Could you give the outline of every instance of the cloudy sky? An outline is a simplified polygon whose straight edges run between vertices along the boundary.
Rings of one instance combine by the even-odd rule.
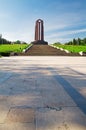
[[[12,41],[19,40],[23,41],[30,42],[34,40],[34,33],[35,25],[35,21],[40,18],[41,19],[44,21],[45,39],[47,41],[50,43],[58,42],[62,42],[63,43],[73,39],[74,38],[78,38],[78,37],[82,38],[86,37],[86,0],[0,0],[0,34],[2,34],[3,38],[5,38]]]

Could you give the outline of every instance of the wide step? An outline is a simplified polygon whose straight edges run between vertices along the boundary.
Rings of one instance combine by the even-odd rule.
[[[62,51],[59,49],[54,48],[48,45],[34,45],[28,50],[27,51],[27,52],[23,54],[20,55],[24,55],[28,56],[26,55],[35,56],[66,56],[75,55],[73,54],[68,54],[64,51]],[[77,54],[76,53],[76,55],[77,55]]]

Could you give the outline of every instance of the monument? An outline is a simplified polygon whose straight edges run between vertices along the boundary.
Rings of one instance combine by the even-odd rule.
[[[35,41],[31,43],[36,44],[41,44],[39,45],[43,44],[41,45],[47,45],[49,43],[45,41],[44,40],[44,27],[43,20],[39,19],[36,21],[35,28]]]

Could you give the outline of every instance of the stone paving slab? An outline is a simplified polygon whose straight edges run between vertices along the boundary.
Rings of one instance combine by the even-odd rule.
[[[34,56],[36,57],[8,57],[0,58],[0,130],[54,130],[86,130],[86,116],[85,112],[86,110],[83,111],[83,107],[85,102],[86,102],[86,92],[86,58],[84,57],[38,57]],[[75,94],[80,94],[80,99],[83,100],[79,102],[75,97],[70,91],[71,90],[73,90]],[[67,86],[63,86],[65,82]],[[82,106],[79,105],[82,103]]]
[[[36,124],[37,124],[36,128],[37,126],[37,130],[45,130],[43,129],[48,130],[86,130],[86,116],[78,109],[80,108],[74,107],[61,107],[63,108],[59,111],[51,110],[45,109],[47,110],[40,110],[36,113],[37,117]]]
[[[70,68],[62,69],[64,68],[60,69],[59,68],[60,71],[59,72],[62,76],[63,74],[63,76],[69,83],[73,85],[75,89],[79,91],[79,93],[81,93],[86,99],[86,74],[84,73],[75,71],[72,67],[72,69]],[[66,75],[67,76],[64,76],[64,72]],[[82,67],[82,69],[83,69],[83,68]],[[76,80],[75,81],[75,79],[76,79]]]
[[[1,124],[0,126],[0,130],[35,130],[35,127],[33,123],[12,123],[14,124],[10,123],[12,124]]]
[[[35,119],[35,113],[33,109],[29,108],[18,108],[14,107],[16,108],[11,108],[9,111],[9,112],[5,121],[7,123],[13,123],[17,122],[22,123],[34,123]]]
[[[4,96],[0,95],[0,123],[4,123],[8,112],[10,108],[10,104],[8,100],[7,96]]]
[[[0,84],[7,80],[11,77],[12,74],[10,73],[2,72],[1,70],[0,75]]]

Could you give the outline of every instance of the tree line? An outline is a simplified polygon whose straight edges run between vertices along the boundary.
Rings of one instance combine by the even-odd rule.
[[[68,42],[64,43],[64,45],[81,45],[86,46],[86,38],[82,39],[79,38],[77,39],[74,38],[73,40]],[[54,44],[62,45],[61,44],[63,43],[57,42],[55,43]]]
[[[0,44],[11,44],[11,41],[5,40],[7,39],[2,38],[2,35],[0,35]]]
[[[0,36],[0,45],[3,44],[28,44],[25,42],[23,42],[19,40],[13,42],[9,41],[4,38],[3,39],[1,34]]]
[[[67,45],[86,45],[86,38],[82,39],[79,38],[77,39],[74,38],[73,40],[66,43],[64,44]]]

